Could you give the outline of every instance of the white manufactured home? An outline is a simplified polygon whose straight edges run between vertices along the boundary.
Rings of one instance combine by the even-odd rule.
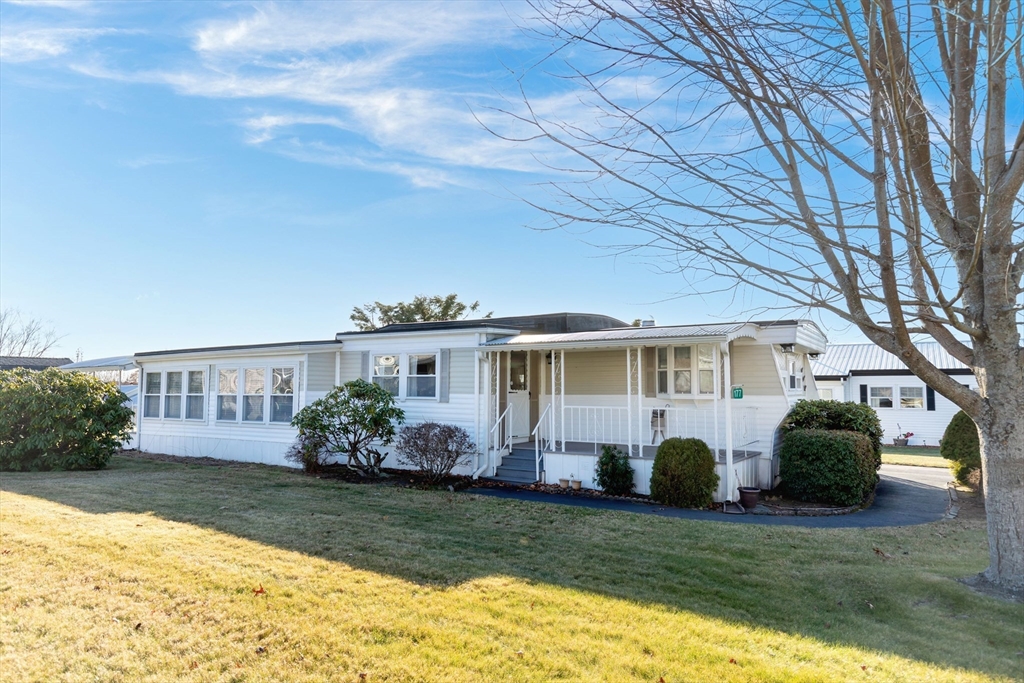
[[[828,346],[827,351],[811,363],[820,398],[866,403],[875,409],[884,431],[884,442],[890,443],[902,433],[913,433],[908,445],[937,446],[948,424],[959,409],[956,405],[929,387],[912,373],[897,357],[873,344],[837,344]],[[965,386],[977,391],[977,381],[971,369],[953,357],[936,342],[918,343],[917,348],[930,362]]]
[[[479,450],[463,473],[524,483],[573,477],[594,488],[595,463],[603,445],[615,445],[631,456],[638,492],[647,493],[656,446],[669,437],[698,437],[715,452],[721,483],[715,500],[734,500],[737,486],[773,487],[778,474],[777,428],[796,400],[819,396],[807,355],[824,353],[826,338],[811,321],[801,320],[695,325],[633,327],[607,316],[562,313],[532,316],[392,325],[370,332],[339,333],[334,340],[139,353],[133,358],[142,371],[136,440],[141,450],[184,456],[202,456],[282,465],[297,432],[289,423],[296,412],[337,386],[361,377],[391,391],[409,422],[434,421],[460,425],[472,435]],[[401,466],[390,453],[385,466]]]

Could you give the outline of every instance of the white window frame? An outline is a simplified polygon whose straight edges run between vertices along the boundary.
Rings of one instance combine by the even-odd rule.
[[[296,414],[297,388],[299,378],[298,371],[298,367],[287,364],[271,364],[268,369],[267,382],[267,398],[266,403],[269,410],[267,416],[267,420],[269,424],[283,425],[289,425]],[[274,389],[273,383],[275,370],[291,370],[291,394],[279,394],[273,393]],[[275,420],[273,415],[274,411],[274,396],[290,396],[292,400],[290,415],[287,420]]]
[[[412,352],[402,354],[403,364],[400,368],[400,394],[403,400],[429,401],[438,399],[440,392],[440,351],[425,351],[423,352]],[[418,357],[420,356],[433,356],[435,373],[432,376],[434,379],[434,392],[433,396],[414,396],[408,395],[408,385],[410,380],[414,377],[432,377],[429,375],[412,375],[410,363],[412,357]],[[404,383],[401,379],[401,371],[402,367],[407,369]]]
[[[164,422],[182,422],[186,420],[192,423],[207,422],[207,406],[206,402],[208,366],[181,366],[167,367],[160,370],[144,370],[143,381],[148,382],[149,375],[160,375],[160,394],[143,393],[142,403],[143,419],[150,420],[158,420]],[[204,377],[204,409],[202,418],[186,418],[188,396],[198,395],[188,393],[188,376],[190,372],[202,372]],[[182,390],[180,394],[168,394],[167,373],[182,373]],[[166,417],[166,400],[172,396],[180,397],[181,404],[181,413],[179,417]],[[147,397],[159,397],[159,414],[155,416],[145,416],[145,405]],[[141,389],[144,392],[148,390],[148,384],[144,384]]]
[[[716,381],[718,377],[717,366],[721,361],[715,343],[690,343],[655,347],[654,367],[655,371],[655,395],[660,398],[706,400],[721,398],[720,391],[721,380]],[[699,360],[701,346],[710,347],[712,352],[712,380],[716,385],[711,392],[703,394],[700,390],[700,372],[710,370],[701,368]],[[677,370],[690,370],[690,379],[691,391],[687,393],[678,393],[674,391],[675,383],[675,372]],[[690,347],[690,368],[675,367],[675,348]],[[667,382],[668,392],[660,392],[658,385],[658,373],[667,372]],[[667,358],[667,370],[658,368],[658,354],[660,350],[665,350]]]
[[[278,362],[272,361],[257,363],[235,363],[215,366],[212,375],[217,378],[217,390],[216,423],[224,425],[235,425],[251,426],[258,425],[282,427],[291,427],[291,421],[299,409],[300,362],[293,360]],[[292,370],[292,416],[287,420],[272,420],[273,370]],[[255,394],[245,394],[245,370],[260,370],[264,372],[262,420],[244,420],[245,396],[255,396]],[[220,397],[232,395],[220,393],[220,371],[237,371],[237,377],[235,397],[236,401],[236,412],[235,419],[220,419],[219,409]]]
[[[183,419],[192,422],[204,422],[206,418],[208,405],[206,399],[208,391],[207,377],[208,373],[207,368],[192,368],[183,371],[183,409],[182,413]],[[189,409],[189,399],[198,396],[202,398],[202,408],[200,412],[200,417],[188,417]],[[200,393],[190,393],[190,384],[191,374],[196,372],[200,373],[202,377],[202,388]]]
[[[390,376],[375,374],[376,358],[382,356],[391,356],[396,357],[398,374],[393,376],[398,378],[398,393],[393,396],[396,401],[403,402],[408,400],[412,401],[439,402],[441,392],[441,348],[434,348],[397,352],[373,350],[369,351],[370,364],[369,371],[369,382],[374,383],[374,378]],[[410,358],[414,356],[434,356],[435,362],[435,391],[433,396],[411,396],[408,392],[408,380],[411,376],[409,369]]]
[[[804,364],[800,356],[793,354],[786,354],[786,366],[787,374],[786,391],[791,394],[804,393],[806,385],[804,381]]]
[[[902,385],[898,387],[899,396],[898,397],[899,401],[898,405],[901,410],[919,410],[924,411],[926,408],[927,392],[924,386],[913,385]],[[920,391],[920,397],[912,397],[920,400],[920,405],[916,406],[903,406],[904,397],[903,394],[904,389],[912,389]]]
[[[378,378],[395,378],[397,381],[396,393],[391,395],[398,401],[404,392],[403,381],[405,374],[402,370],[404,361],[403,353],[370,351],[369,383],[379,385],[375,380]],[[394,357],[397,371],[395,375],[380,375],[376,374],[376,369],[377,365],[376,360],[379,357]]]
[[[163,396],[164,380],[163,371],[156,371],[146,370],[143,374],[143,384],[142,389],[143,393],[142,406],[142,419],[158,420],[162,418],[163,412]],[[159,390],[156,394],[149,393],[149,376],[156,375],[159,379]],[[157,400],[157,408],[156,415],[147,415],[147,405],[149,397],[155,397]]]
[[[876,410],[890,410],[895,409],[898,403],[896,387],[889,385],[869,385],[868,390],[868,405]],[[872,393],[876,389],[889,389],[890,393],[888,398],[892,404],[890,407],[880,406],[874,404],[875,398]],[[878,397],[880,400],[885,397]]]

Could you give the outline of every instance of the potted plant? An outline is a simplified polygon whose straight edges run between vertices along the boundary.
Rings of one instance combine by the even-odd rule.
[[[894,446],[907,446],[910,438],[914,436],[914,432],[901,432],[898,436],[893,439]],[[901,427],[898,423],[897,427],[901,429]]]
[[[738,487],[740,502],[744,509],[749,510],[753,510],[757,506],[761,489],[757,487],[744,487]]]

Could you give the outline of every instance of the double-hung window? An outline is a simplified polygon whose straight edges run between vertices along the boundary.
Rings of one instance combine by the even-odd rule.
[[[244,389],[242,409],[242,420],[250,422],[264,422],[265,386],[265,368],[244,368]]]
[[[409,374],[407,378],[407,389],[406,396],[410,398],[435,398],[437,394],[437,356],[433,354],[409,354],[408,359]]]
[[[191,420],[203,420],[205,417],[205,373],[201,370],[189,370],[187,373],[187,390],[186,399],[185,418]]]
[[[272,379],[271,398],[271,408],[270,421],[290,423],[293,415],[294,399],[294,376],[295,370],[291,368],[273,368],[271,374]]]
[[[922,409],[925,407],[924,396],[924,391],[923,387],[905,387],[900,387],[900,409]]]
[[[226,421],[236,421],[237,417],[238,397],[238,369],[232,368],[230,369],[219,369],[218,376],[217,420]]]
[[[715,357],[713,345],[707,344],[692,345],[657,348],[655,354],[656,394],[677,397],[706,396],[715,395]]]
[[[160,418],[162,375],[160,372],[147,372],[145,374],[145,396],[144,401],[143,416],[149,418]]]
[[[398,355],[373,355],[372,382],[380,386],[389,392],[393,396],[398,396],[400,387],[399,380],[399,370],[400,368]]]
[[[872,386],[869,390],[869,401],[872,408],[893,408],[893,387],[884,387]]]
[[[182,371],[165,372],[164,419],[180,419],[182,416]]]

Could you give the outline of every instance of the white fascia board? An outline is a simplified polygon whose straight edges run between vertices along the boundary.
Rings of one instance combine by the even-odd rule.
[[[638,346],[649,347],[668,346],[682,344],[715,343],[729,340],[725,335],[710,336],[665,337],[653,338],[616,340],[600,340],[580,342],[555,342],[544,344],[530,344],[524,343],[500,345],[481,345],[479,350],[488,351],[533,350],[590,350],[634,348]]]
[[[341,351],[342,344],[338,342],[332,342],[327,344],[301,344],[285,346],[257,347],[218,350],[214,349],[192,351],[170,352],[135,357],[136,364],[140,365],[153,362],[177,361],[184,360],[191,361],[214,360],[221,360],[235,358],[254,358],[288,356],[300,355],[320,351]]]
[[[384,332],[337,333],[335,339],[340,342],[356,343],[366,339],[371,346],[380,346],[379,341],[393,338],[404,340],[419,337],[426,339],[439,339],[463,336],[473,340],[474,346],[477,334],[499,334],[503,336],[512,336],[517,334],[521,331],[514,328],[481,327],[477,328],[463,328],[447,330],[419,330]]]

